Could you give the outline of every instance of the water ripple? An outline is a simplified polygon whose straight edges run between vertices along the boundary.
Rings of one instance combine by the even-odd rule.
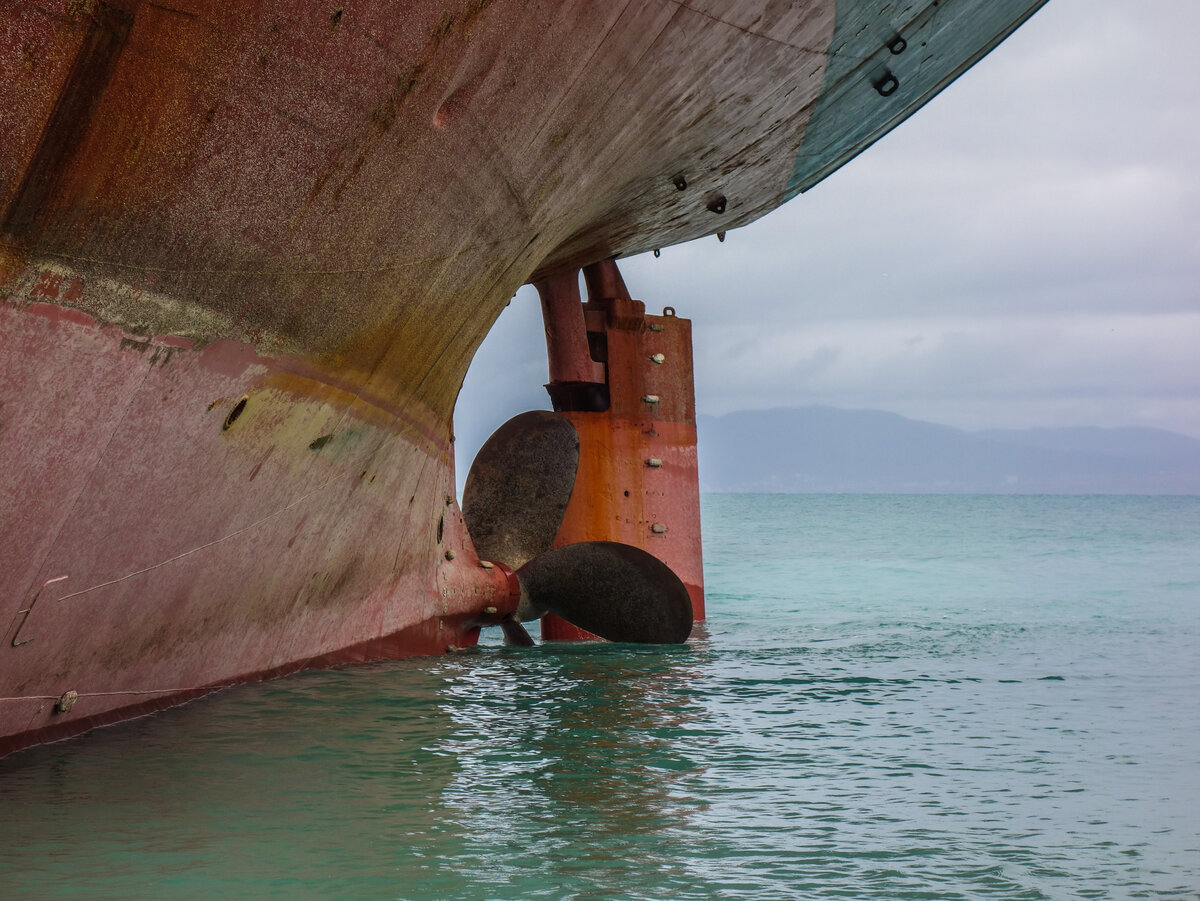
[[[1200,749],[1197,563],[1200,505],[1169,499],[904,498],[876,505],[866,498],[707,498],[704,504],[711,622],[687,646],[672,649],[603,645],[504,648],[493,635],[479,652],[318,673],[251,687],[0,762],[0,858],[7,898],[127,897],[653,899],[765,898],[941,899],[1200,898]]]

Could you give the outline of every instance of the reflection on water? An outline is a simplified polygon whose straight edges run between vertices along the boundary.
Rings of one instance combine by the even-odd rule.
[[[262,686],[247,686],[140,721],[91,733],[82,739],[21,754],[0,764],[0,805],[19,814],[0,819],[0,845],[22,848],[20,864],[3,869],[19,897],[188,897],[232,891],[252,895],[287,895],[298,881],[316,896],[342,883],[344,872],[353,872],[356,884],[392,892],[397,870],[418,875],[427,859],[442,854],[437,797],[454,776],[456,762],[440,748],[452,725],[439,702],[442,679],[432,669],[398,664],[390,675],[352,671],[310,674]],[[394,852],[415,841],[427,847],[409,856]]]
[[[462,767],[442,797],[448,813],[466,834],[491,837],[469,861],[468,884],[488,884],[497,897],[562,897],[565,891],[579,892],[578,897],[606,897],[617,886],[628,886],[647,870],[661,874],[679,866],[680,855],[668,832],[696,804],[677,788],[682,777],[698,769],[685,740],[702,710],[694,699],[695,658],[704,654],[699,644],[679,649],[646,649],[597,645],[541,647],[535,655],[513,651],[463,660],[462,667],[471,677],[448,684],[448,710],[458,727],[451,745]]]
[[[704,506],[710,623],[684,648],[582,645],[503,648],[497,631],[477,652],[315,673],[238,689],[164,713],[0,761],[0,868],[3,898],[818,898],[1200,898],[1200,717],[1196,717],[1200,627],[1200,498],[840,498],[707,498]]]
[[[0,857],[12,897],[198,897],[226,894],[259,897],[474,897],[486,885],[486,897],[611,897],[614,887],[678,868],[684,855],[672,831],[698,803],[676,787],[681,777],[698,769],[686,742],[702,709],[693,696],[696,660],[706,657],[702,638],[688,647],[651,649],[614,645],[550,646],[530,650],[493,647],[474,653],[308,674],[270,684],[240,687],[210,699],[0,762]]]

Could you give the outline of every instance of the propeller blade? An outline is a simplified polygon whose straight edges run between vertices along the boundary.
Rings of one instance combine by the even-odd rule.
[[[550,547],[561,524],[574,487],[579,459],[579,437],[572,423],[561,415],[546,411],[528,411],[509,420],[491,435],[473,460],[464,488],[462,510],[467,529],[481,559],[503,562],[515,570]]]
[[[581,628],[612,641],[664,644],[685,642],[692,630],[693,612],[690,597],[684,584],[667,565],[640,548],[614,542],[594,541],[563,546],[541,554],[521,567],[517,573],[522,589],[522,620],[552,612]]]
[[[520,622],[511,616],[507,616],[500,623],[505,639],[505,644],[511,646],[530,647],[536,645],[534,640]]]

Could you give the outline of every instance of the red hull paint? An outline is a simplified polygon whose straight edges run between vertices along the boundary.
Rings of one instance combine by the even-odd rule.
[[[503,575],[479,567],[454,502],[449,442],[435,440],[435,422],[420,408],[384,408],[316,377],[291,360],[262,357],[246,346],[223,341],[198,351],[171,339],[139,340],[58,306],[0,307],[0,386],[23,386],[19,398],[5,391],[0,470],[22,476],[5,481],[2,510],[10,528],[0,550],[0,596],[18,598],[0,646],[0,751],[79,730],[232,683],[313,666],[430,652],[473,643],[486,606],[514,610]],[[72,710],[56,714],[53,701],[70,690],[80,695]]]
[[[882,7],[866,0],[634,0],[630,3],[408,0],[340,4],[336,12],[298,0],[256,0],[232,12],[217,0],[46,2],[5,4],[0,12],[0,463],[0,625],[0,753],[174,703],[224,685],[316,665],[439,650],[473,641],[477,622],[513,609],[504,576],[479,567],[453,500],[450,413],[473,353],[516,288],[545,274],[734,228],[772,209],[898,124],[1038,7],[1042,0],[942,0]],[[598,426],[584,424],[584,496],[602,499],[619,537],[657,514],[669,547],[698,509],[683,489],[694,471],[692,420],[661,417],[663,507],[648,476],[622,468],[647,449],[632,412]],[[698,527],[694,550],[667,557],[701,599]],[[607,491],[637,485],[645,506],[624,516]],[[876,88],[879,67],[896,67],[903,87],[885,98]],[[587,535],[589,513],[572,512],[568,528]],[[896,32],[922,51],[895,56]],[[72,709],[55,712],[56,698],[77,691]]]

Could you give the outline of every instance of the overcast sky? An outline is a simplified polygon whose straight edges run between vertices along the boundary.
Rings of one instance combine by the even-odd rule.
[[[1025,26],[908,121],[823,183],[751,226],[730,232],[724,245],[710,238],[621,262],[629,290],[655,313],[668,304],[693,321],[697,403],[700,413],[811,404],[880,409],[968,429],[1059,425],[1154,426],[1200,437],[1200,68],[1200,1],[1188,0],[1051,0]],[[518,411],[547,407],[544,341],[536,292],[526,286],[502,316],[472,366],[455,414],[461,471],[493,428]]]

